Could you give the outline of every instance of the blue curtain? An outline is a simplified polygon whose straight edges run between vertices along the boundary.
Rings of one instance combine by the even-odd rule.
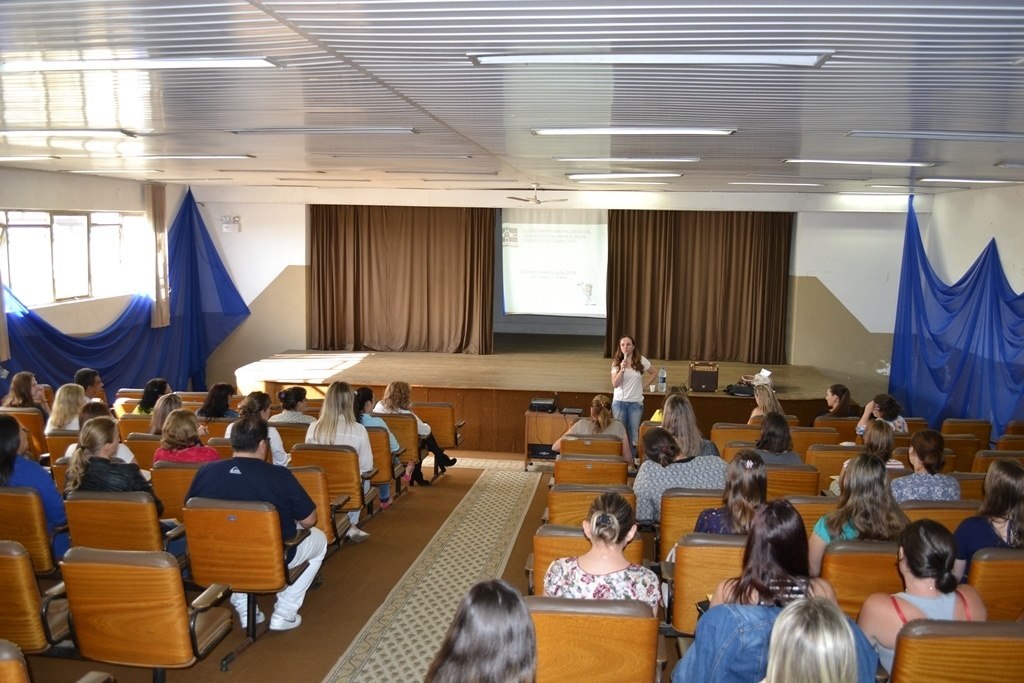
[[[952,285],[946,285],[937,277],[925,254],[911,196],[909,204],[891,366],[890,391],[904,407],[904,414],[926,418],[931,425],[938,426],[946,417],[967,417],[992,420],[995,438],[1002,434],[1010,420],[1024,418],[1024,297],[1014,293],[1003,272],[995,239],[990,241],[980,256],[961,279]]]
[[[39,382],[57,386],[73,381],[74,372],[81,367],[92,367],[100,372],[110,401],[120,387],[140,387],[152,377],[166,377],[175,389],[205,390],[205,366],[207,357],[249,314],[249,310],[234,286],[210,238],[191,191],[188,190],[168,235],[168,265],[171,319],[168,327],[154,329],[150,327],[153,301],[146,296],[134,296],[120,316],[107,329],[90,336],[74,337],[62,333],[28,309],[5,286],[6,310],[12,358],[3,365],[11,374],[23,370],[33,370]],[[5,394],[9,381],[8,376],[0,385]]]

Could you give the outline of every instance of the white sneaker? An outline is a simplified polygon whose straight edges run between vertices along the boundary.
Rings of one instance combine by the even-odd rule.
[[[275,612],[272,616],[269,625],[269,629],[273,631],[284,631],[296,628],[301,624],[301,616],[297,614],[290,619],[285,618],[279,615]]]
[[[362,542],[369,538],[370,534],[354,526],[350,528],[346,534],[346,538],[352,543],[357,544]]]
[[[236,611],[241,621],[242,628],[248,627],[248,611],[236,609]],[[266,619],[265,615],[257,606],[256,618],[255,623],[258,625],[263,623]]]

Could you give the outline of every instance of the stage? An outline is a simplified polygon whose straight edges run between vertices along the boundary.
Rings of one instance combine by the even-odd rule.
[[[412,385],[414,401],[447,401],[453,404],[460,419],[466,420],[463,447],[471,450],[525,452],[525,413],[532,397],[555,397],[558,407],[586,407],[595,393],[611,395],[610,372],[611,360],[603,357],[603,339],[599,337],[495,334],[495,353],[487,356],[413,352],[344,352],[288,351],[246,365],[236,370],[236,383],[241,393],[262,389],[275,397],[278,390],[293,385],[305,386],[313,396],[321,396],[331,382],[342,380],[353,386],[370,385],[379,397],[388,381],[403,380]],[[810,425],[816,415],[825,410],[824,393],[831,380],[811,367],[786,365],[769,367],[781,402],[788,413],[799,416],[801,424]],[[746,422],[754,400],[729,396],[720,391],[743,375],[756,373],[762,366],[719,361],[719,392],[689,394],[705,436],[714,422]],[[688,382],[689,361],[651,361],[657,369],[664,364],[670,385]],[[662,404],[663,394],[649,393],[645,401],[645,419]]]

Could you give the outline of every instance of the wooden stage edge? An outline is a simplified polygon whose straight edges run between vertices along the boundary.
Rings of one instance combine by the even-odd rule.
[[[525,414],[533,397],[555,398],[558,408],[573,407],[586,408],[595,394],[611,395],[610,360],[602,357],[601,338],[540,338],[515,335],[523,339],[506,340],[491,356],[412,352],[347,352],[287,351],[246,365],[236,370],[236,383],[241,393],[262,389],[274,396],[286,386],[305,386],[312,396],[321,396],[332,381],[345,381],[354,387],[368,385],[379,399],[387,382],[403,379],[413,387],[413,401],[445,401],[453,404],[458,418],[466,421],[463,447],[471,450],[525,453]],[[780,400],[787,413],[799,416],[801,424],[808,425],[825,409],[824,392],[833,381],[811,367],[785,365],[770,367]],[[719,362],[719,392],[689,394],[705,437],[715,422],[746,422],[754,404],[753,399],[728,396],[720,390],[745,374],[755,374],[762,366]],[[689,361],[652,361],[656,368],[665,365],[669,385],[688,382]],[[645,420],[663,403],[663,394],[647,393],[644,416]]]

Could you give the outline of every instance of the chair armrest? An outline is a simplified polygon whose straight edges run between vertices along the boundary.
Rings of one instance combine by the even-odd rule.
[[[528,595],[534,595],[533,571],[534,559],[533,553],[532,552],[528,554],[526,561],[525,570],[528,582]]]
[[[63,581],[48,589],[43,594],[46,598],[51,599],[64,597],[66,591],[64,582]]]
[[[379,471],[378,468],[375,467],[370,470],[361,473],[361,477],[363,480],[367,480],[371,479],[377,475]]]
[[[52,645],[57,645],[63,638],[55,638],[50,627],[49,612],[51,604],[56,600],[60,600],[65,598],[66,591],[64,582],[62,581],[44,592],[44,598],[41,604],[40,615],[45,637],[48,643]],[[64,620],[66,628],[68,618],[65,614]],[[63,608],[67,610],[66,601]]]
[[[293,538],[284,541],[283,544],[286,549],[296,546],[306,539],[310,534],[309,529],[300,529]]]
[[[111,673],[92,671],[78,679],[76,683],[113,683],[115,680]]]
[[[875,678],[876,683],[888,683],[890,675],[888,671],[886,671],[880,661],[876,669]]]
[[[335,511],[345,505],[350,500],[351,496],[346,494],[341,494],[330,500],[329,504],[332,510]]]
[[[173,529],[167,531],[164,535],[165,542],[178,539],[185,535],[186,530],[184,525],[177,520],[164,520],[172,522],[176,525]]]
[[[455,423],[455,427],[456,429],[460,429],[464,426],[465,426],[466,422],[465,420],[461,420]]]
[[[191,608],[197,612],[202,612],[222,602],[230,590],[230,585],[216,583],[209,586],[205,591],[192,601]]]
[[[399,450],[395,451],[392,452],[392,455],[396,456],[400,456],[404,454],[405,453],[407,449],[405,447],[401,447]]]

